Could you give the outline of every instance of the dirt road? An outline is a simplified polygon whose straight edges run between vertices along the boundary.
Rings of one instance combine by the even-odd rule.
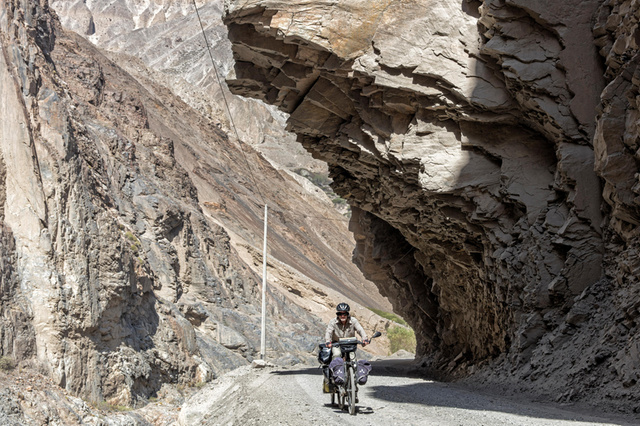
[[[374,369],[366,386],[360,387],[356,417],[329,404],[330,396],[321,392],[321,371],[316,367],[269,367],[258,369],[245,366],[220,378],[199,392],[182,407],[178,422],[183,425],[203,424],[208,425],[387,425],[546,425],[628,425],[634,422],[606,419],[565,410],[558,407],[527,402],[514,402],[508,398],[477,393],[460,386],[430,381],[405,376],[410,360],[386,359],[371,362]]]

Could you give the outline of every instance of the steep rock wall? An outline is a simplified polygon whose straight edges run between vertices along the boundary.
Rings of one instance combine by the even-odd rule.
[[[353,258],[417,330],[419,355],[427,357],[438,372],[467,374],[488,360],[501,367],[484,374],[534,382],[541,389],[571,400],[601,390],[612,400],[622,395],[638,398],[636,344],[626,339],[638,335],[637,252],[636,244],[638,179],[637,114],[637,5],[630,1],[570,1],[554,4],[514,0],[462,1],[357,1],[297,3],[262,0],[228,1],[225,18],[237,65],[227,80],[232,92],[261,99],[290,114],[288,128],[311,153],[329,164],[335,191],[350,202],[355,210],[351,226],[359,244]]]

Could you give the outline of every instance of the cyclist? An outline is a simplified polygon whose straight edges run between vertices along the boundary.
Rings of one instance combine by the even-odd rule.
[[[332,347],[332,342],[336,342],[341,338],[347,338],[356,337],[356,332],[361,336],[364,347],[370,342],[365,331],[356,318],[350,316],[350,306],[346,303],[339,303],[336,308],[336,317],[329,322],[325,334],[325,338],[326,346],[332,349],[332,354],[333,360],[342,356],[341,351],[339,347]]]

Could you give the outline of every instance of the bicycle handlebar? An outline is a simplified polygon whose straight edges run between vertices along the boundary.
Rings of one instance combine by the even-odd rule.
[[[360,345],[364,344],[364,342],[359,340],[354,341],[356,342],[332,342],[331,345],[334,346],[349,345],[356,344],[360,344]]]
[[[369,340],[369,344],[374,338],[380,337],[382,335],[381,332],[378,331],[374,333]],[[338,348],[341,344],[340,342],[332,342],[331,345],[334,346],[338,346]],[[355,343],[357,344],[363,345],[364,343],[365,342],[356,339],[356,341]],[[355,342],[348,342],[350,343],[344,342],[342,344],[355,344],[353,343]]]

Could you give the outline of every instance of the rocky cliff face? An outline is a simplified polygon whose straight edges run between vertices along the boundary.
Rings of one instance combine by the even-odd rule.
[[[252,360],[258,353],[261,279],[253,270],[261,263],[262,209],[265,202],[272,206],[270,269],[279,286],[269,287],[267,357],[282,363],[296,362],[311,352],[322,333],[322,321],[290,300],[313,291],[292,285],[307,276],[325,284],[326,294],[319,290],[309,299],[320,306],[333,299],[332,289],[349,280],[362,284],[364,280],[342,260],[351,249],[337,226],[313,229],[308,225],[320,209],[332,221],[344,220],[327,199],[305,190],[292,176],[275,168],[249,148],[229,139],[210,117],[200,114],[152,79],[146,66],[131,57],[114,54],[121,67],[81,36],[63,30],[46,1],[7,0],[0,3],[0,137],[0,320],[1,356],[10,356],[23,366],[29,364],[50,375],[53,383],[86,400],[135,405],[156,394],[164,383],[195,385]],[[364,306],[378,306],[382,298],[354,287],[351,294]],[[231,243],[240,240],[244,251],[236,250]]]
[[[638,142],[638,8],[635,1],[567,1],[553,4],[515,0],[397,2],[388,0],[297,3],[264,0],[228,1],[225,19],[237,64],[227,81],[232,92],[261,99],[289,114],[288,127],[314,156],[328,162],[336,193],[349,200],[355,212],[350,225],[358,242],[354,259],[418,332],[418,351],[436,371],[446,374],[469,374],[488,362],[493,368],[482,373],[489,379],[514,379],[565,399],[586,398],[598,392],[610,402],[622,397],[638,400],[639,269],[637,233],[639,223]]]

